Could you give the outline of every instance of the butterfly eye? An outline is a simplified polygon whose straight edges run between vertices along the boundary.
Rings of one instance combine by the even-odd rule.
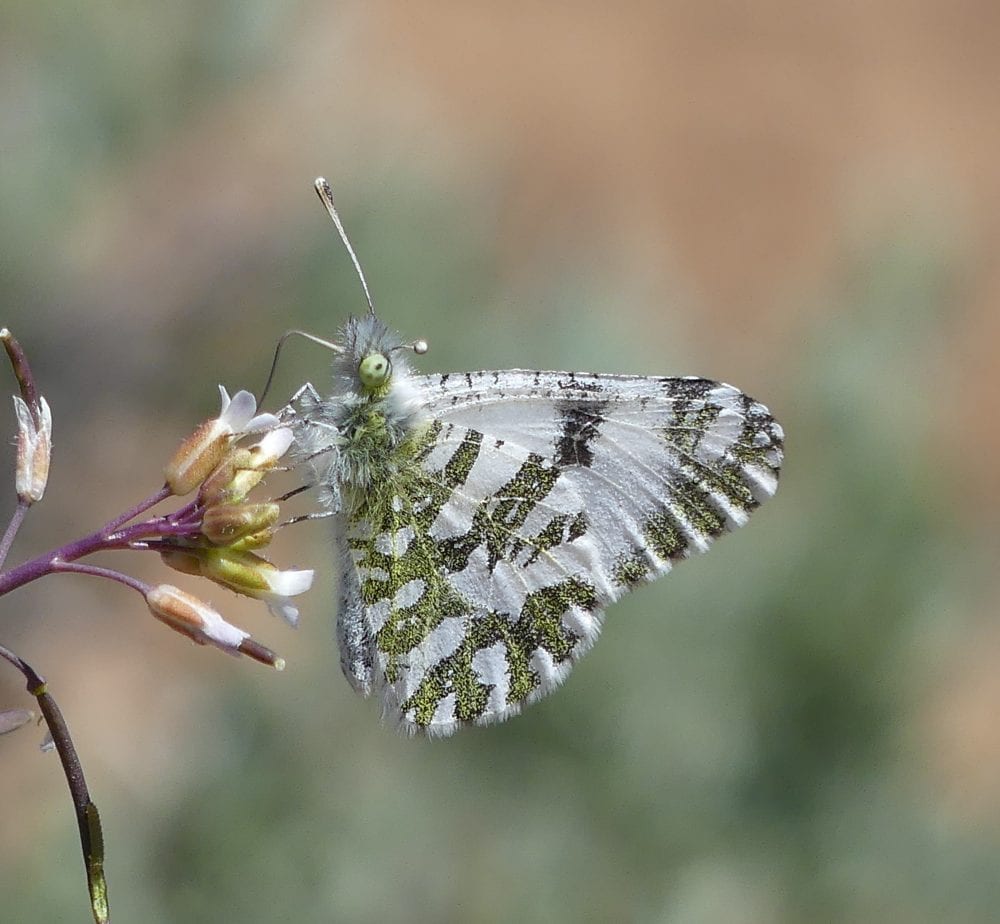
[[[380,353],[374,353],[365,357],[359,364],[358,373],[363,386],[367,389],[374,389],[386,384],[391,374],[391,365],[388,358]]]

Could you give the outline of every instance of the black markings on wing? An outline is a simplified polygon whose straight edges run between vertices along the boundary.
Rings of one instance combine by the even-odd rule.
[[[477,652],[501,643],[504,649],[508,684],[506,701],[508,709],[523,702],[538,689],[541,679],[531,663],[535,651],[547,651],[556,664],[572,659],[579,637],[561,619],[572,607],[593,613],[600,608],[593,586],[581,578],[568,578],[560,582],[538,589],[527,596],[516,618],[491,611],[482,613],[470,624],[468,633],[454,653],[445,657],[427,672],[417,689],[400,707],[403,714],[412,713],[415,725],[425,728],[431,725],[440,702],[447,696],[454,695],[454,719],[460,722],[472,722],[481,718],[486,711],[492,686],[482,682],[474,669],[473,658]]]
[[[586,405],[572,401],[564,401],[557,404],[559,434],[555,442],[555,464],[559,466],[579,465],[590,468],[594,459],[592,446],[605,419],[604,415],[609,403],[605,401],[589,401]]]
[[[538,455],[530,452],[513,477],[497,491],[475,502],[476,508],[470,529],[462,535],[441,540],[438,544],[443,566],[452,573],[467,568],[470,555],[481,546],[486,548],[489,570],[493,571],[499,561],[512,559],[526,545],[519,533],[527,517],[550,493],[560,474],[559,469]]]

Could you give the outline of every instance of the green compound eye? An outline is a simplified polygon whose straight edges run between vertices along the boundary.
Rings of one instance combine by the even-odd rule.
[[[362,383],[366,389],[374,389],[386,384],[391,374],[391,365],[387,357],[379,353],[374,353],[365,357],[359,364],[358,373]]]

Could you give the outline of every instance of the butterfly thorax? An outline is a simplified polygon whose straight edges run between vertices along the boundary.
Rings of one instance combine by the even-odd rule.
[[[363,515],[370,516],[372,509],[380,506],[382,500],[398,494],[403,486],[420,472],[416,456],[422,443],[420,436],[428,428],[414,414],[400,421],[387,405],[389,397],[363,402],[355,407],[348,409],[340,429],[341,443],[338,478],[343,493],[345,511],[350,519]]]
[[[413,448],[414,436],[426,428],[419,403],[412,398],[411,373],[406,363],[401,340],[373,315],[350,319],[340,334],[345,350],[335,361],[333,371],[334,391],[330,423],[336,433],[339,452],[331,476],[342,492],[345,512],[352,520],[394,493],[400,482],[408,480],[415,465]]]

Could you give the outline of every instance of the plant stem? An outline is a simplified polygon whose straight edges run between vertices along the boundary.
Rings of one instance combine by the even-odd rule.
[[[132,543],[146,538],[189,535],[198,525],[197,503],[190,503],[173,514],[120,528],[127,521],[161,500],[163,492],[158,492],[97,531],[58,548],[44,553],[5,572],[0,572],[0,596],[39,578],[57,571],[82,570],[67,568],[66,564],[99,551],[129,549]],[[113,576],[117,581],[123,577],[120,573],[108,571],[104,576]],[[95,569],[87,573],[99,574],[104,569]]]
[[[30,505],[27,501],[20,499],[0,543],[0,569],[2,569],[14,540],[24,520]]]
[[[109,535],[115,532],[119,527],[172,495],[171,490],[165,485],[161,489],[132,508],[126,511],[116,518],[105,525],[99,532]]]
[[[76,813],[87,876],[93,916],[96,924],[106,924],[109,920],[108,890],[104,870],[104,845],[99,813],[89,794],[82,767],[65,720],[55,700],[48,691],[46,681],[15,653],[0,644],[0,656],[19,669],[26,679],[28,692],[35,697],[51,734],[65,774]]]
[[[149,591],[148,584],[123,573],[109,569],[96,566],[72,562],[56,561],[52,563],[51,573],[77,573],[114,580],[137,591],[145,596]]]

